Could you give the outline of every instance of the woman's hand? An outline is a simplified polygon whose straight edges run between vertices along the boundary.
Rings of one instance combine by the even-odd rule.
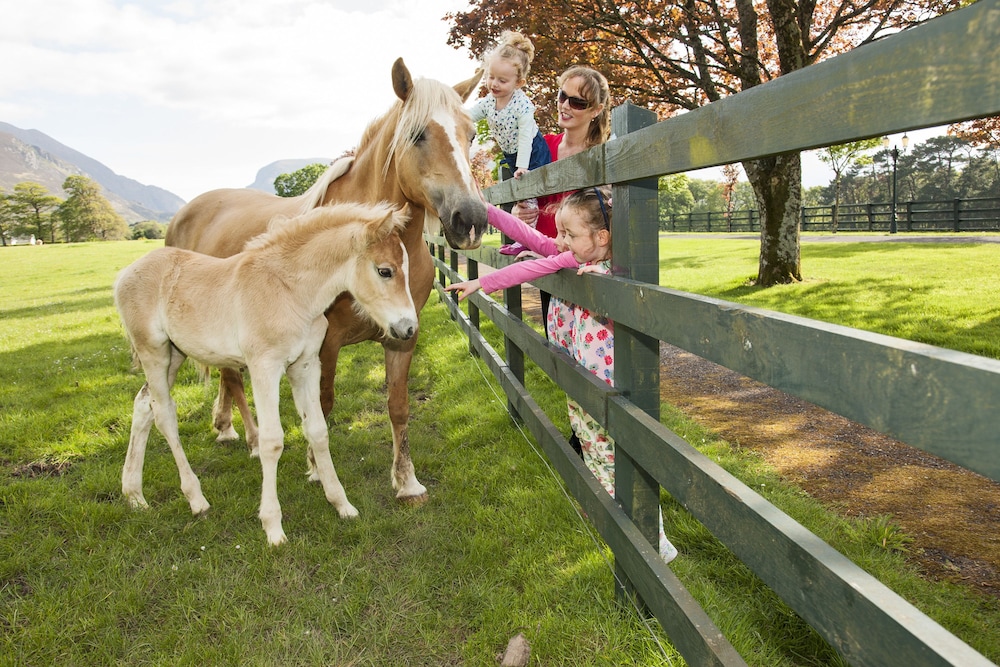
[[[459,292],[459,301],[463,301],[481,288],[480,282],[477,278],[473,280],[450,284],[443,289],[450,292],[455,291]]]

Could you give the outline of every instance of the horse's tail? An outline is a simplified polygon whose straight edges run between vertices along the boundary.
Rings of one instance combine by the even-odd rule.
[[[354,159],[354,155],[344,155],[333,162],[307,191],[301,195],[302,199],[300,207],[296,214],[303,214],[321,205],[327,189],[331,183],[345,174],[349,169]]]
[[[211,367],[207,364],[196,362],[197,368],[197,373],[199,378],[206,386],[210,386],[212,383]]]

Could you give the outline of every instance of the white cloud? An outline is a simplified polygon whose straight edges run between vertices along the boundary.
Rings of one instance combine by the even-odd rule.
[[[312,0],[228,0],[160,2],[153,0],[52,0],[42,3],[9,3],[0,26],[0,61],[18,65],[0,70],[0,121],[38,130],[98,160],[120,174],[173,191],[185,199],[217,187],[243,187],[253,180],[257,169],[276,159],[334,156],[355,144],[367,122],[387,109],[392,100],[390,64],[401,55],[413,74],[454,82],[469,78],[477,65],[468,53],[447,46],[444,13],[468,9],[463,0],[375,0],[362,3]]]

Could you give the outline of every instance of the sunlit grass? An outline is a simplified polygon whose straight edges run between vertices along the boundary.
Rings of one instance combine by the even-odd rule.
[[[129,351],[112,305],[110,285],[119,269],[159,244],[155,241],[0,249],[0,539],[0,664],[181,664],[492,665],[512,635],[523,631],[532,645],[533,665],[661,665],[682,663],[663,632],[616,602],[609,555],[580,517],[534,445],[507,417],[505,400],[483,364],[468,354],[468,343],[433,295],[422,315],[420,344],[410,376],[410,440],[418,477],[431,491],[427,505],[414,507],[398,504],[389,483],[391,448],[384,407],[382,349],[372,343],[354,346],[342,353],[330,431],[334,463],[351,500],[362,513],[356,521],[342,521],[305,474],[305,447],[285,384],[281,396],[286,445],[277,480],[289,543],[280,549],[268,548],[257,515],[261,468],[241,443],[219,445],[209,430],[213,386],[205,386],[187,363],[175,389],[184,446],[213,509],[204,517],[192,517],[179,488],[176,467],[160,435],[152,434],[143,479],[149,511],[131,511],[121,497],[120,479],[134,396],[143,378],[131,370]],[[954,587],[929,584],[907,569],[892,525],[857,526],[823,510],[798,490],[785,486],[761,460],[731,448],[665,406],[663,421],[776,504],[996,661],[1000,654],[997,603]],[[665,520],[682,556],[671,565],[751,665],[838,665],[834,652],[674,501],[664,496]],[[692,260],[731,272],[701,279],[738,292],[749,273],[740,252],[717,246],[690,249]],[[527,378],[545,412],[566,431],[564,396],[530,363]]]

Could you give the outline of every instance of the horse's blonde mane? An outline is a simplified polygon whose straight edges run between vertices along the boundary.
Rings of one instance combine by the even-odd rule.
[[[353,155],[346,155],[333,161],[330,165],[311,187],[301,196],[302,201],[297,212],[303,214],[321,205],[327,189],[331,183],[345,174],[349,169],[353,161]]]
[[[346,223],[356,222],[364,224],[383,219],[397,210],[394,206],[386,202],[381,202],[373,205],[352,202],[317,207],[294,217],[279,215],[272,218],[269,222],[267,231],[249,240],[243,250],[257,250],[281,244],[305,242],[316,234],[328,230],[342,231],[347,236],[357,230]],[[401,221],[385,232],[397,231],[402,225]],[[351,251],[351,244],[345,244],[345,254]]]

